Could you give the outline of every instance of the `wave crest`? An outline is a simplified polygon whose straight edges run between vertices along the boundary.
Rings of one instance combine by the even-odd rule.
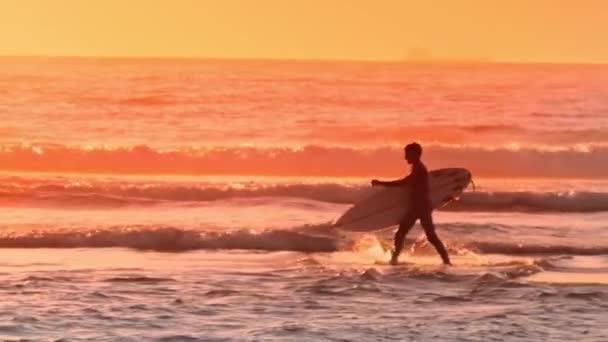
[[[0,206],[31,206],[84,207],[99,208],[169,204],[197,205],[204,202],[232,199],[268,198],[280,205],[284,198],[298,198],[336,204],[353,204],[369,195],[373,189],[367,185],[361,185],[333,183],[299,183],[275,184],[251,182],[230,184],[204,183],[187,183],[139,182],[141,183],[68,181],[50,180],[37,182],[6,178],[0,180]],[[565,192],[503,191],[466,191],[460,199],[440,209],[450,211],[487,211],[536,212],[579,212],[584,213],[608,211],[608,193],[587,191]]]
[[[171,227],[154,228],[120,227],[99,230],[85,231],[34,231],[23,233],[6,232],[0,235],[0,248],[100,248],[121,247],[142,250],[169,251],[175,252],[193,250],[233,249],[279,251],[320,252],[330,252],[338,250],[337,240],[330,237],[317,236],[291,230],[267,230],[259,232],[242,230],[223,232],[189,230]]]
[[[388,147],[363,149],[326,146],[307,146],[300,148],[266,148],[244,147],[200,149],[158,150],[144,145],[120,148],[88,147],[82,148],[59,145],[25,145],[0,146],[0,164],[5,170],[43,172],[67,172],[121,174],[179,174],[202,175],[254,175],[277,176],[396,176],[404,173],[401,148]],[[425,160],[429,168],[466,167],[477,177],[539,177],[590,178],[605,179],[608,175],[608,146],[577,146],[552,150],[535,149],[516,146],[490,149],[481,147],[427,144],[425,148]]]
[[[444,210],[459,211],[490,211],[539,212],[593,212],[608,211],[608,193],[594,192],[546,192],[542,193],[525,191],[517,192],[506,192],[467,192],[461,197],[460,201],[453,202]]]
[[[350,235],[342,236],[328,224],[283,229],[254,231],[249,230],[209,231],[194,230],[174,227],[149,227],[141,226],[115,227],[93,230],[57,230],[18,232],[3,231],[0,235],[0,248],[110,248],[115,247],[172,252],[195,250],[244,250],[289,251],[312,253],[347,251],[370,253],[369,246],[363,248],[360,241],[367,237],[358,235]],[[563,245],[558,242],[549,242],[523,245],[517,242],[506,242],[498,237],[496,241],[477,240],[463,241],[454,237],[454,241],[446,241],[452,253],[458,254],[463,249],[478,254],[533,255],[608,255],[608,247],[599,245],[593,246],[579,245]],[[415,251],[417,255],[426,253],[418,246]],[[380,248],[381,243],[376,241],[373,248]],[[450,232],[452,227],[444,225],[443,228]],[[385,237],[387,242],[393,237]],[[428,252],[434,254],[434,250]]]

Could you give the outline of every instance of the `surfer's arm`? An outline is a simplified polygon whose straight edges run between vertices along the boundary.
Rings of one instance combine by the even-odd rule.
[[[388,181],[372,180],[372,186],[380,186],[393,187],[397,187],[402,186],[406,184],[410,181],[411,176],[408,176],[402,179],[392,181]]]

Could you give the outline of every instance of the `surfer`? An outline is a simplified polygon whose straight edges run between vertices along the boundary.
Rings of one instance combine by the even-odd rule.
[[[383,186],[394,187],[403,186],[409,184],[411,188],[410,194],[411,208],[404,216],[395,235],[394,246],[390,262],[394,265],[397,264],[399,255],[402,251],[406,235],[414,225],[417,220],[419,219],[428,240],[435,248],[441,257],[445,265],[452,265],[445,247],[436,233],[432,218],[432,206],[431,204],[427,169],[421,160],[422,148],[420,144],[416,143],[410,143],[405,148],[405,158],[412,166],[410,175],[402,179],[391,181],[380,181],[375,179],[371,181],[372,186]]]

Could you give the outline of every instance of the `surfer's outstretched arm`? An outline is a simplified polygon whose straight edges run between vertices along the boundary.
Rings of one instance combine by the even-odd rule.
[[[382,181],[374,179],[371,183],[372,186],[380,186],[393,187],[397,187],[402,186],[406,184],[410,181],[411,176],[408,176],[402,179],[391,181]]]

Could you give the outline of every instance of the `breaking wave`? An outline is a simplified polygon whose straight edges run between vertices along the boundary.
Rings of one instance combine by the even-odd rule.
[[[257,231],[247,230],[209,231],[170,227],[125,226],[91,230],[38,230],[18,232],[12,231],[4,231],[0,233],[0,248],[129,248],[139,250],[148,250],[174,252],[197,250],[253,250],[276,251],[293,251],[307,253],[315,253],[358,250],[357,239],[364,238],[357,235],[345,235],[331,228],[330,223],[317,225],[274,230],[270,229]],[[482,254],[529,255],[608,255],[608,247],[602,246],[569,245],[549,242],[540,242],[523,245],[517,242],[506,242],[498,237],[496,241],[463,241],[446,239],[448,247],[461,248]],[[450,225],[442,225],[443,230],[450,231]],[[387,242],[393,237],[389,234]]]
[[[279,204],[286,198],[297,198],[327,203],[351,205],[371,194],[374,190],[367,185],[360,185],[333,183],[322,183],[312,184],[302,183],[270,184],[251,182],[223,185],[211,183],[161,183],[147,182],[135,183],[113,182],[62,181],[56,180],[37,182],[8,178],[0,180],[0,206],[13,207],[23,206],[76,208],[80,207],[97,208],[108,208],[170,204],[177,205],[197,206],[205,202],[234,199],[245,199],[239,203],[246,205],[248,199],[259,198],[266,198]],[[608,211],[608,192],[578,191],[563,192],[503,191],[467,191],[459,199],[440,209],[450,211],[472,211],[493,212],[500,211],[523,212],[563,212],[584,213]]]
[[[523,192],[467,192],[461,197],[460,201],[456,201],[445,207],[444,210],[463,211],[507,211],[530,212],[595,212],[608,211],[608,193],[598,192],[546,192],[542,193],[522,191]]]
[[[330,252],[339,250],[338,242],[335,238],[311,235],[306,233],[290,230],[268,230],[257,232],[246,230],[238,230],[225,232],[189,230],[171,227],[149,228],[127,227],[113,227],[108,229],[77,231],[72,230],[64,231],[56,231],[4,232],[0,235],[0,248],[102,248],[119,247],[143,250],[168,251],[175,252],[193,250],[236,249],[253,250],[315,252]]]
[[[608,254],[608,247],[604,246],[574,246],[563,244],[565,245],[523,245],[506,243],[492,242],[477,242],[470,245],[475,251],[486,254],[526,255],[545,255],[549,254],[554,255],[604,255]]]
[[[274,148],[240,147],[200,149],[189,148],[174,150],[158,150],[145,145],[118,148],[98,147],[72,147],[60,145],[36,145],[25,144],[0,146],[0,164],[4,170],[42,172],[63,172],[125,174],[178,174],[201,175],[252,175],[275,176],[386,176],[401,175],[405,166],[401,158],[402,152],[401,147],[386,147],[357,149],[345,147],[319,146],[312,145],[299,148]],[[551,150],[519,147],[489,148],[469,146],[428,144],[425,150],[425,160],[430,169],[449,167],[466,167],[477,177],[492,177],[591,178],[604,179],[608,177],[608,147],[575,145]]]

